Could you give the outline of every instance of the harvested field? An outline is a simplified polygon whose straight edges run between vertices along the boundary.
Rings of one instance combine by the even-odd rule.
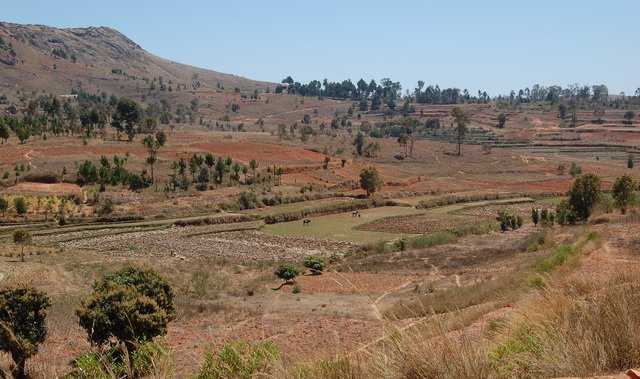
[[[21,195],[46,196],[50,196],[54,195],[59,196],[76,195],[84,198],[84,191],[78,185],[69,183],[43,183],[21,182],[4,190],[3,193]]]
[[[387,232],[403,234],[425,234],[452,229],[458,226],[473,223],[477,223],[490,220],[490,217],[479,217],[473,218],[461,216],[445,215],[422,214],[421,215],[386,217],[357,227],[357,230],[380,232]]]
[[[143,231],[116,235],[106,235],[98,237],[92,237],[61,243],[67,249],[91,249],[116,255],[132,256],[183,257],[188,259],[201,258],[222,258],[242,262],[248,262],[266,260],[276,261],[281,260],[299,259],[311,254],[326,255],[334,252],[341,253],[348,252],[354,248],[353,244],[343,242],[323,241],[306,238],[271,236],[257,231],[233,232],[217,232],[213,234],[207,229],[201,229],[197,227],[182,227],[148,232]]]

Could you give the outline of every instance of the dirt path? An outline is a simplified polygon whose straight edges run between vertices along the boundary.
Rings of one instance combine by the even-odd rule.
[[[398,292],[402,290],[408,286],[414,283],[414,281],[412,280],[406,282],[399,286],[394,288],[387,291],[386,291],[373,301],[371,305],[377,318],[380,320],[384,319],[383,315],[378,306],[378,303],[387,296],[395,292]]]

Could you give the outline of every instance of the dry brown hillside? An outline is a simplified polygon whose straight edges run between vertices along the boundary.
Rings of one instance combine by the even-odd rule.
[[[243,91],[264,90],[270,83],[255,81],[241,77],[198,68],[170,61],[153,55],[118,31],[108,27],[58,28],[40,25],[25,25],[0,22],[0,92],[11,92],[17,89],[25,91],[43,91],[61,94],[70,92],[72,88],[82,88],[89,93],[104,92],[128,96],[140,95],[152,88],[157,89],[163,88],[165,96],[175,96],[188,90],[219,90],[223,87],[227,92],[238,88]]]

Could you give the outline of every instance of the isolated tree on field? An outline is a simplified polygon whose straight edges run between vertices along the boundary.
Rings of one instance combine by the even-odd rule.
[[[313,275],[320,275],[324,269],[325,267],[325,262],[323,258],[314,256],[307,256],[304,261],[304,266],[310,270]]]
[[[28,209],[28,206],[26,200],[22,197],[16,197],[15,199],[14,197],[13,205],[16,211],[16,212],[19,216],[23,216],[27,213]]]
[[[375,167],[368,167],[370,168],[363,169],[360,173],[360,185],[363,190],[365,190],[367,197],[378,191],[382,186],[382,181]]]
[[[2,217],[5,217],[6,212],[9,206],[9,204],[8,200],[3,197],[0,197],[0,212],[2,212]]]
[[[634,161],[632,157],[630,155],[628,158],[627,164],[627,168],[629,169],[633,169],[634,167]]]
[[[28,231],[20,229],[17,230],[13,232],[13,240],[14,244],[19,245],[20,245],[21,249],[21,253],[20,254],[22,263],[23,261],[24,263],[24,247],[30,243],[32,239],[31,235]]]
[[[507,119],[506,115],[504,113],[500,113],[498,117],[498,122],[497,127],[501,129],[505,127]]]
[[[362,156],[363,154],[363,149],[365,142],[364,135],[362,132],[358,132],[354,140],[353,144],[355,147],[357,156]]]
[[[637,186],[633,179],[629,176],[625,175],[624,176],[617,178],[613,186],[612,191],[612,195],[615,202],[616,207],[620,209],[622,214],[626,214],[627,206],[635,201],[635,195],[634,191],[636,190]]]
[[[91,342],[99,346],[110,343],[113,337],[125,345],[130,353],[135,350],[138,343],[150,341],[157,336],[166,334],[168,323],[175,318],[174,293],[167,281],[155,272],[151,270],[132,267],[126,267],[118,271],[108,274],[94,283],[92,293],[82,303],[76,311],[80,324],[86,331]]]
[[[147,148],[148,154],[146,161],[147,164],[149,164],[151,172],[151,181],[155,183],[154,172],[154,166],[157,161],[157,155],[159,150],[166,142],[166,136],[163,131],[159,131],[155,135],[147,135],[143,140],[143,145]]]
[[[46,321],[47,309],[50,305],[50,301],[45,293],[29,287],[20,287],[0,289],[0,350],[10,354],[15,366],[10,375],[17,379],[26,378],[26,363],[27,359],[37,353],[39,344],[43,343],[47,335]],[[1,371],[0,376],[4,377]]]
[[[586,174],[576,178],[569,193],[569,203],[576,215],[578,221],[586,221],[591,214],[594,206],[601,199],[601,185],[599,177],[593,174]]]
[[[458,156],[462,156],[462,144],[464,140],[467,129],[468,118],[461,107],[455,107],[452,111],[452,115],[456,123],[456,130],[458,146]]]

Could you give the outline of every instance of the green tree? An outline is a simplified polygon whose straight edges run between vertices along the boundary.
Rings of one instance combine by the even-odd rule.
[[[533,222],[535,226],[537,226],[540,220],[540,210],[536,208],[532,208],[531,219],[532,217],[532,222]]]
[[[28,209],[28,206],[26,201],[25,198],[21,197],[15,197],[13,201],[13,205],[16,211],[16,212],[19,216],[23,216],[27,213]]]
[[[236,162],[235,162],[232,167],[232,168],[234,175],[233,177],[235,181],[239,182],[240,178],[240,173],[242,169],[242,166]]]
[[[627,164],[627,168],[629,169],[633,169],[634,167],[634,161],[632,156],[629,156],[628,159]]]
[[[0,212],[2,212],[2,217],[5,217],[6,212],[9,206],[9,204],[8,200],[3,197],[0,197]]]
[[[197,183],[197,186],[196,186],[198,190],[203,191],[207,189],[207,187],[209,180],[209,172],[207,168],[205,167],[201,167],[200,170],[196,179]]]
[[[159,150],[166,142],[166,136],[163,131],[159,131],[154,135],[147,135],[143,140],[143,144],[147,149],[148,155],[146,159],[146,163],[149,164],[151,172],[151,181],[155,183],[154,170],[154,166],[157,161],[157,155]]]
[[[254,159],[252,159],[249,165],[252,171],[252,179],[254,183],[256,180],[256,171],[258,166],[258,162]]]
[[[497,127],[501,129],[505,127],[506,125],[507,118],[505,114],[504,113],[500,113],[498,117],[498,122]]]
[[[625,214],[628,206],[635,201],[635,195],[634,191],[636,190],[637,186],[633,179],[629,176],[625,175],[624,176],[617,178],[613,186],[612,191],[612,195],[615,202],[616,207],[620,209],[622,214]]]
[[[462,156],[462,144],[464,140],[467,129],[468,118],[461,107],[455,107],[452,111],[452,115],[456,124],[456,130],[458,146],[458,156]]]
[[[353,142],[354,147],[355,145],[356,153],[359,157],[363,155],[363,149],[365,142],[364,134],[362,132],[358,132]]]
[[[593,174],[586,174],[576,178],[569,193],[569,203],[576,215],[578,221],[586,221],[591,214],[594,206],[601,199],[601,185],[599,177]]]
[[[215,167],[215,171],[216,179],[217,183],[222,184],[225,172],[226,172],[226,166],[224,161],[222,157],[219,157],[219,158],[216,163]],[[251,169],[255,171],[254,167]]]
[[[78,166],[77,175],[77,181],[78,185],[82,186],[95,183],[98,179],[98,171],[95,165],[89,160],[86,160]]]
[[[624,124],[629,125],[633,125],[633,121],[635,118],[636,117],[634,112],[630,110],[626,112],[623,117],[624,117]]]
[[[368,168],[364,169],[360,172],[360,184],[361,188],[365,191],[368,197],[379,190],[382,186],[382,181],[379,175],[377,170],[373,166]]]
[[[11,373],[13,377],[19,379],[26,378],[26,360],[38,352],[38,345],[45,341],[47,334],[46,321],[47,309],[50,305],[50,301],[45,293],[29,287],[19,287],[17,288],[6,288],[0,290],[0,350],[10,354],[15,365]]]
[[[118,133],[118,139],[121,132],[127,134],[129,141],[132,141],[137,131],[137,127],[142,117],[142,111],[137,103],[133,100],[125,98],[120,98],[117,103],[116,108],[112,116],[111,126],[115,128]]]
[[[21,144],[25,144],[31,135],[31,133],[28,127],[24,125],[19,125],[15,130],[16,135],[19,140]]]
[[[10,131],[7,125],[6,125],[0,121],[0,140],[2,140],[2,144],[3,144],[9,139],[10,135]]]
[[[142,269],[129,266],[115,272],[108,274],[94,283],[92,292],[87,299],[83,300],[80,307],[76,311],[80,324],[86,331],[91,342],[100,346],[109,343],[111,339],[115,338],[126,346],[130,352],[135,351],[137,344],[142,342],[151,341],[155,336],[167,334],[167,324],[175,318],[174,293],[167,281],[155,272],[149,269]]]
[[[30,233],[28,231],[21,229],[19,229],[14,231],[13,236],[13,240],[14,244],[19,245],[20,245],[21,249],[21,261],[24,262],[24,246],[30,243],[32,238]]]

